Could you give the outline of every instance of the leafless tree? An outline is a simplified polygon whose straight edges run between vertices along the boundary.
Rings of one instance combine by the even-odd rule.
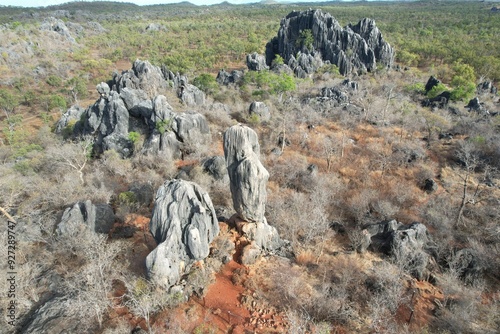
[[[91,156],[94,141],[92,137],[86,137],[79,141],[63,143],[58,146],[49,148],[48,156],[52,158],[55,163],[69,168],[76,171],[79,175],[81,183],[84,184],[84,170]]]

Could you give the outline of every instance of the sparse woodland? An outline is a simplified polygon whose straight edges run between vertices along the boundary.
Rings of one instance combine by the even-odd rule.
[[[420,1],[412,2],[365,2],[286,5],[272,4],[196,6],[187,3],[141,7],[113,2],[75,2],[39,9],[0,7],[0,294],[2,333],[24,333],[37,328],[56,333],[273,333],[498,333],[500,322],[500,99],[496,89],[500,79],[500,13],[495,2]],[[127,158],[112,150],[97,153],[93,149],[95,138],[74,138],[75,120],[57,131],[57,122],[71,106],[90,107],[102,96],[95,86],[113,80],[113,73],[131,69],[136,58],[183,75],[206,94],[204,105],[182,103],[174,86],[162,91],[175,113],[196,111],[207,119],[210,133],[204,142],[183,147],[179,159],[140,152],[147,137],[141,132],[130,131],[131,155]],[[248,71],[245,56],[256,51],[261,54],[280,28],[280,20],[292,11],[314,7],[331,14],[343,26],[366,17],[374,19],[384,38],[396,51],[395,65],[389,69],[381,66],[367,73],[341,76],[336,65],[325,65],[302,80],[287,72]],[[193,266],[175,289],[165,290],[146,277],[145,258],[157,245],[148,228],[158,187],[174,178],[193,181],[208,193],[219,217],[220,232],[211,245],[209,257]],[[244,242],[229,219],[234,213],[228,179],[211,175],[203,165],[208,157],[223,156],[223,132],[236,123],[246,124],[258,134],[261,161],[269,174],[265,218],[288,243],[286,251],[263,255],[255,264],[245,265],[235,262]],[[416,222],[427,227],[426,243],[421,252],[404,252],[378,245],[371,230],[394,220],[408,226]],[[112,209],[109,234],[99,234],[87,229],[62,233],[59,224],[66,209],[87,200]],[[16,221],[16,327],[8,325],[8,220]],[[322,89],[342,86],[347,78],[357,86],[345,90],[339,103],[328,102]],[[215,80],[220,70],[243,70],[243,79],[236,84],[222,85]],[[265,102],[269,115],[248,112],[251,102]],[[220,289],[233,304],[220,303],[214,289]],[[156,132],[170,131],[171,123],[157,123]],[[431,75],[441,83],[425,89]],[[67,29],[53,29],[59,19]],[[439,97],[449,91],[445,104]]]

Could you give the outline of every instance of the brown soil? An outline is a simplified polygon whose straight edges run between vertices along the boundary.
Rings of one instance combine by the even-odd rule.
[[[444,296],[442,291],[426,281],[420,281],[413,279],[407,283],[408,287],[407,297],[409,298],[409,302],[402,305],[399,308],[396,316],[399,322],[408,324],[411,330],[415,330],[427,326],[434,317],[434,312],[444,299]]]

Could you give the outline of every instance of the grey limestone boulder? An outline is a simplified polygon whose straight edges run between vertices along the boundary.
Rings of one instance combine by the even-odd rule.
[[[223,144],[226,163],[230,180],[230,186],[234,207],[240,218],[249,222],[260,222],[264,221],[265,204],[267,197],[267,192],[266,187],[269,174],[260,161],[260,148],[257,135],[251,128],[239,124],[229,128],[224,134]]]
[[[210,132],[207,120],[202,114],[193,112],[188,113],[184,113],[178,114],[174,117],[172,124],[172,129],[175,133],[180,142],[184,143],[197,144],[202,142]]]
[[[264,102],[255,101],[253,102],[252,102],[249,108],[249,113],[250,115],[255,114],[258,116],[261,121],[267,121],[271,118],[271,114],[269,108]]]
[[[205,93],[195,86],[190,84],[186,84],[181,86],[178,92],[180,98],[182,102],[188,106],[199,106],[204,105],[205,101]]]
[[[120,74],[116,73],[114,74],[112,88],[120,94],[123,88],[135,89],[139,89],[145,92],[149,98],[153,98],[157,95],[162,94],[168,88],[168,84],[161,69],[158,67],[153,65],[147,61],[142,61],[138,59],[133,62],[132,69],[125,71]]]
[[[94,204],[89,200],[82,202],[78,202],[64,211],[62,218],[56,229],[56,233],[59,235],[74,235],[86,228],[98,233],[109,233],[115,221],[115,216],[111,207],[106,204]]]
[[[203,171],[207,173],[213,177],[217,180],[223,180],[228,178],[228,175],[224,157],[220,156],[214,156],[203,161],[202,164]]]
[[[55,133],[60,134],[70,125],[73,124],[73,125],[80,120],[85,111],[82,107],[73,105],[75,106],[71,106],[56,124],[55,129]]]
[[[75,314],[69,314],[70,302],[66,297],[52,297],[29,315],[29,319],[24,319],[23,325],[18,332],[20,333],[33,334],[55,334],[74,333],[83,331],[83,328],[80,328],[78,318]]]
[[[419,279],[423,279],[435,245],[430,237],[426,226],[420,223],[413,223],[409,225],[405,225],[395,220],[366,226],[362,233],[370,235],[372,249],[380,251],[392,256],[401,266],[409,271],[414,276]]]
[[[196,261],[204,260],[209,254],[209,245],[219,232],[219,227],[215,211],[209,195],[201,187],[194,183],[182,180],[171,180],[162,185],[157,192],[150,226],[150,230],[158,245],[146,258],[146,264],[149,276],[165,288],[169,288],[178,282],[181,276],[187,272]]]
[[[45,19],[40,28],[42,30],[55,32],[62,36],[68,41],[72,43],[76,43],[76,41],[65,24],[61,19],[57,19],[53,17],[48,17],[50,18]]]
[[[221,85],[225,85],[226,86],[232,84],[237,84],[241,82],[243,78],[244,74],[243,71],[235,70],[234,70],[230,73],[226,72],[223,68],[218,73],[217,77],[216,78],[216,82]]]
[[[248,54],[246,58],[246,61],[248,69],[254,71],[259,71],[269,69],[269,67],[266,63],[266,59],[265,56],[261,55],[256,52],[250,54]]]
[[[269,174],[260,161],[260,148],[256,132],[245,126],[239,124],[229,128],[224,134],[223,144],[226,163],[230,181],[230,188],[236,215],[232,218],[241,234],[252,242],[243,249],[242,263],[249,264],[255,262],[257,258],[257,250],[263,251],[273,251],[279,249],[282,243],[276,229],[268,223],[264,215],[267,196],[266,186]]]

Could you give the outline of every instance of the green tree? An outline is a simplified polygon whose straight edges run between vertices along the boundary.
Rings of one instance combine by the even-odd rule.
[[[192,83],[207,94],[216,94],[219,88],[215,78],[211,75],[206,73],[203,73],[195,78]]]
[[[299,36],[296,41],[296,46],[301,48],[305,47],[309,50],[313,49],[314,37],[311,29],[305,29],[301,31],[300,30]]]
[[[452,79],[451,84],[453,88],[451,95],[451,99],[454,100],[468,99],[473,96],[476,88],[475,80],[476,78],[473,66],[470,66],[459,61],[454,63],[453,69],[455,74]]]
[[[7,116],[7,117],[14,112],[15,108],[18,106],[19,102],[16,96],[7,90],[5,89],[0,89],[0,108],[4,111]]]

